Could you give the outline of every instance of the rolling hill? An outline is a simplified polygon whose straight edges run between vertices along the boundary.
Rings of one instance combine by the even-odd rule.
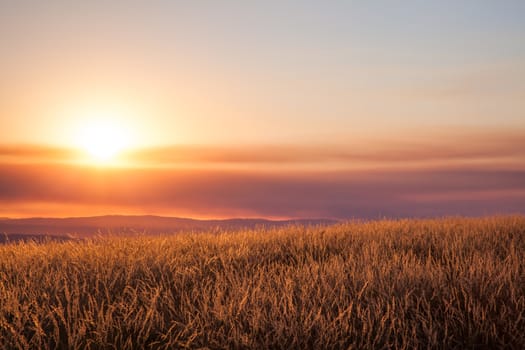
[[[294,224],[308,225],[317,224],[329,224],[337,222],[337,220],[327,219],[268,220],[264,219],[244,219],[200,220],[187,218],[167,217],[148,215],[140,216],[109,215],[105,216],[60,218],[36,218],[0,219],[0,235],[4,237],[0,242],[6,238],[13,238],[25,235],[36,236],[82,238],[90,237],[99,234],[116,234],[120,235],[174,233],[185,231],[235,230],[239,229],[254,228],[262,226],[273,227]]]

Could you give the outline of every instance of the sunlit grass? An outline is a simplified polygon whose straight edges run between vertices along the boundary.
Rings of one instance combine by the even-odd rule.
[[[111,238],[81,242],[22,243],[0,246],[0,348],[12,349],[43,348],[92,348],[141,349],[200,348],[472,348],[525,347],[525,217],[502,217],[498,218],[381,221],[341,224],[328,227],[292,227],[253,231],[129,238]]]

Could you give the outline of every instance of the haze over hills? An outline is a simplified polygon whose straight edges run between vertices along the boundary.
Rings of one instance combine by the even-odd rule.
[[[183,231],[200,231],[216,229],[230,229],[252,228],[263,226],[281,226],[293,224],[302,224],[306,225],[317,224],[330,224],[338,222],[332,219],[304,219],[282,220],[272,220],[256,218],[241,218],[214,220],[200,220],[196,219],[147,215],[142,216],[108,215],[106,216],[60,218],[42,218],[0,219],[0,233],[9,238],[17,238],[24,235],[35,236],[56,236],[76,238],[90,237],[99,234],[116,234],[121,235],[142,233],[146,234],[175,233]]]

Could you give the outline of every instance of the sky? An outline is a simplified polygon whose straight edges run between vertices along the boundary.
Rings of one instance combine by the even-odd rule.
[[[522,213],[525,206],[525,31],[524,1],[189,1],[18,1],[0,0],[0,216],[66,216],[112,214],[152,214],[209,218],[241,216],[280,218],[303,217],[365,218]]]

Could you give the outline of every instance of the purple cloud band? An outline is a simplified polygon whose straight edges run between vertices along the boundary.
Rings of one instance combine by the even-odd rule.
[[[54,164],[2,164],[0,168],[0,200],[4,206],[22,205],[26,202],[58,203],[120,207],[124,213],[127,208],[143,208],[153,213],[157,211],[190,212],[198,216],[229,215],[228,213],[248,213],[259,216],[316,216],[345,218],[352,217],[455,215],[474,215],[523,212],[525,207],[525,171],[495,167],[485,168],[463,166],[452,169],[337,171],[312,170],[308,171],[221,170],[205,169],[125,168],[106,169]]]

